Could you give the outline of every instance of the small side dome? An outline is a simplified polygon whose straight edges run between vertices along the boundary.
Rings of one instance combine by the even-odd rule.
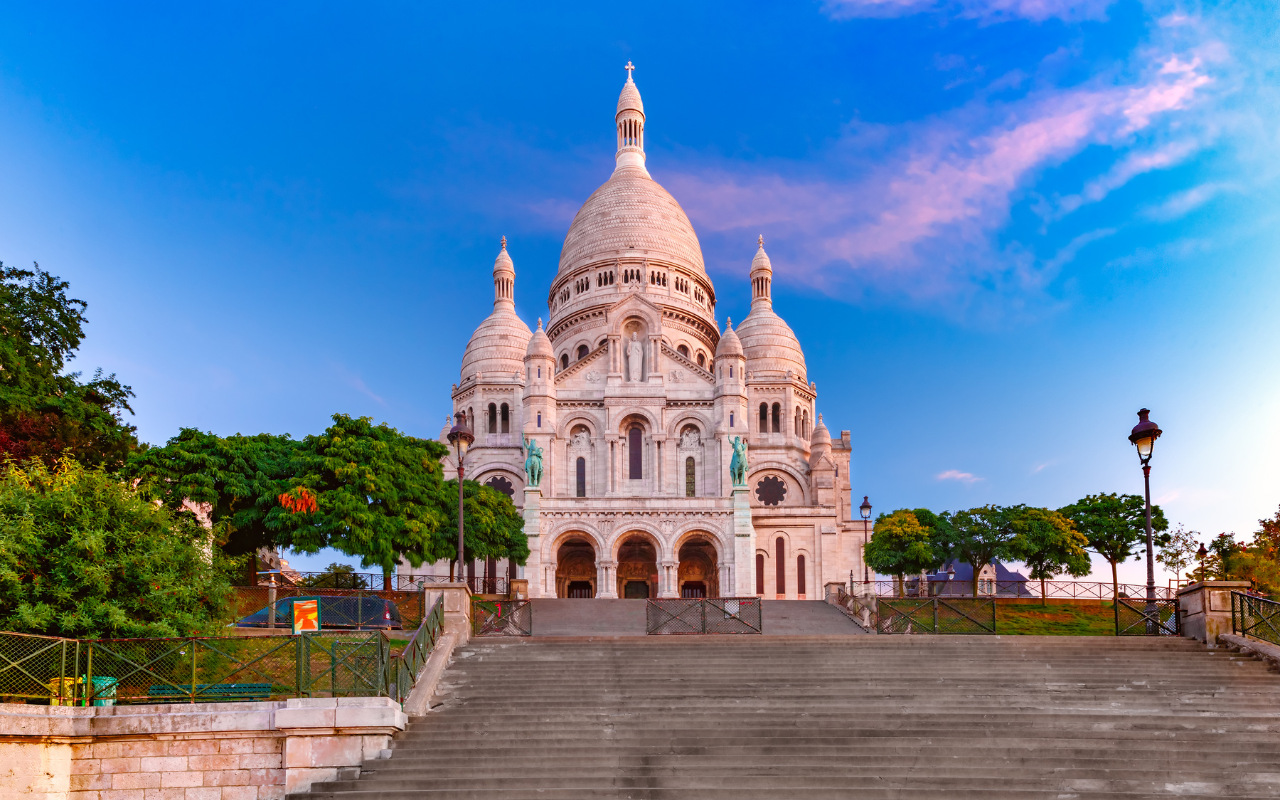
[[[811,438],[811,446],[816,447],[823,446],[829,450],[831,447],[831,437],[830,432],[823,420],[823,416],[820,412],[818,416],[818,421],[813,431]]]
[[[729,356],[738,357],[744,357],[744,352],[739,338],[732,328],[732,321],[728,318],[726,328],[720,339],[715,352],[715,358],[718,359]]]
[[[460,380],[464,383],[478,373],[487,374],[509,378],[523,372],[523,356],[531,334],[527,326],[515,312],[514,297],[514,267],[503,236],[500,251],[493,266],[494,300],[493,311],[474,331],[464,352],[460,372]]]
[[[548,337],[544,331],[541,318],[539,317],[536,330],[532,333],[525,355],[525,361],[536,358],[543,358],[554,362],[554,351]]]

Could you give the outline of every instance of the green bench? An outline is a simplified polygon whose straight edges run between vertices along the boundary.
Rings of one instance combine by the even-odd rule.
[[[272,695],[272,683],[233,683],[231,684],[196,684],[196,700],[208,702],[255,700],[266,700]],[[188,701],[192,693],[191,685],[172,685],[165,684],[148,686],[148,698],[159,702]]]

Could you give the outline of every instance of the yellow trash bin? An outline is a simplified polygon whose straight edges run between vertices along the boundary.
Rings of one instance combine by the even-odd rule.
[[[75,705],[77,678],[58,678],[48,681],[47,685],[50,695],[50,706],[64,705],[68,706]]]

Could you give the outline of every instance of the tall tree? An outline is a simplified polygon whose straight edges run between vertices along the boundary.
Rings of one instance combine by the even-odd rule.
[[[464,559],[508,558],[518,564],[525,564],[529,554],[528,543],[523,528],[523,517],[507,495],[491,487],[468,480],[463,481]],[[438,538],[440,549],[429,560],[449,559],[456,562],[457,498],[457,480],[452,479],[444,483],[444,495],[456,499],[447,505],[449,521]],[[457,574],[462,575],[459,567]]]
[[[81,382],[81,374],[64,372],[83,339],[87,303],[67,296],[68,283],[40,269],[37,264],[31,271],[0,265],[0,455],[22,460],[38,457],[51,467],[61,455],[69,455],[83,463],[115,469],[123,463],[128,454],[138,448],[134,427],[123,422],[122,412],[132,413],[128,400],[134,396],[131,388],[97,370],[90,380]]]
[[[1045,581],[1059,574],[1066,573],[1076,577],[1088,574],[1091,569],[1090,559],[1085,551],[1088,541],[1084,534],[1078,531],[1067,517],[1049,509],[1019,506],[1009,509],[1017,536],[1014,545],[1022,562],[1028,567],[1031,579],[1040,580],[1042,605],[1046,603]]]
[[[374,425],[371,418],[334,414],[332,425],[322,434],[304,438],[299,453],[301,467],[297,475],[298,488],[307,489],[314,495],[317,508],[314,512],[291,513],[287,516],[291,547],[304,552],[316,552],[326,545],[361,559],[362,567],[380,566],[388,586],[398,562],[404,559],[415,567],[438,557],[442,547],[438,535],[448,518],[440,461],[448,452],[439,442],[407,436],[384,424]]]
[[[156,637],[209,633],[217,628],[229,606],[228,562],[209,548],[208,532],[189,515],[175,515],[101,467],[87,468],[66,457],[52,470],[37,458],[20,465],[14,462],[0,466],[0,629],[69,637]]]
[[[1200,534],[1195,531],[1188,531],[1180,523],[1175,530],[1162,538],[1159,551],[1156,555],[1156,560],[1168,569],[1173,572],[1176,580],[1181,578],[1184,571],[1195,563],[1200,544]],[[1220,557],[1216,563],[1220,566],[1222,562]],[[1213,565],[1207,563],[1206,568]],[[1202,574],[1199,579],[1205,579]]]
[[[896,576],[900,595],[903,591],[905,576],[938,567],[943,561],[942,555],[930,535],[930,529],[922,525],[914,512],[906,509],[901,509],[888,514],[881,514],[876,520],[872,535],[865,547],[864,556],[867,564],[878,573]]]
[[[983,568],[999,560],[1018,559],[1019,553],[1015,543],[1019,532],[1014,524],[1015,515],[1010,509],[989,505],[947,515],[946,539],[943,543],[947,555],[971,565],[973,571],[971,588],[973,596],[977,597],[979,575]]]
[[[185,501],[209,504],[211,520],[221,534],[220,544],[225,553],[234,556],[252,553],[259,548],[287,545],[292,531],[287,512],[278,501],[279,495],[294,487],[299,466],[298,453],[300,443],[286,435],[257,434],[222,437],[185,427],[164,445],[135,455],[126,464],[124,475],[141,481],[145,489],[171,509],[182,510]]]
[[[1113,578],[1113,597],[1118,595],[1118,564],[1142,554],[1134,550],[1145,543],[1145,501],[1142,496],[1111,493],[1086,496],[1075,503],[1059,509],[1059,513],[1069,518],[1088,541],[1088,548],[1094,550],[1110,564]],[[1154,533],[1167,531],[1168,523],[1160,507],[1152,505],[1152,525]],[[1156,544],[1166,541],[1164,536],[1156,536]]]

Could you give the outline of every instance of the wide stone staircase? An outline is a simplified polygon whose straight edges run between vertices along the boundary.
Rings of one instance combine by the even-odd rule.
[[[315,785],[308,798],[406,800],[410,798],[701,798],[705,800],[951,798],[1013,800],[1021,798],[1280,797],[1280,677],[1247,658],[1177,638],[851,636],[478,639],[459,650],[443,681],[439,705],[398,737],[390,758],[366,762],[359,778]]]

